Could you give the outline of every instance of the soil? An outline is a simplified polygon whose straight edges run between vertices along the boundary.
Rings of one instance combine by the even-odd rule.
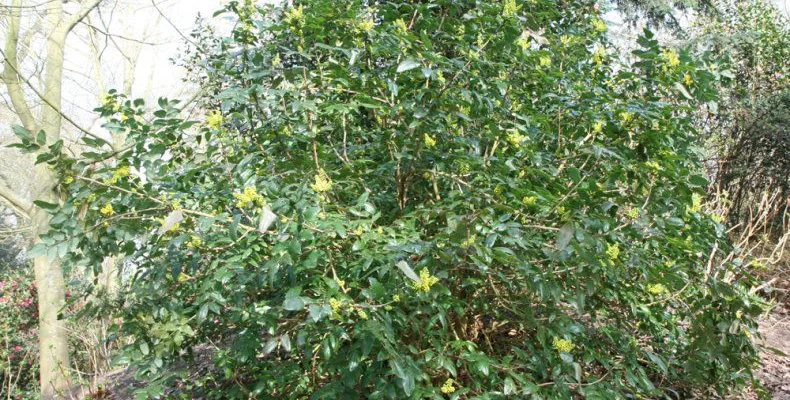
[[[756,375],[775,399],[780,400],[790,400],[790,308],[787,303],[777,307],[771,314],[761,321],[760,330],[763,345],[779,351],[774,351],[764,348],[761,353],[762,365]]]

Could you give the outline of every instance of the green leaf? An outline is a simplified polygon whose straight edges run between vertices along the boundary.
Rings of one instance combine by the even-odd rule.
[[[139,344],[139,348],[142,353],[142,354],[147,356],[149,353],[150,352],[149,347],[147,343],[143,341]]]
[[[304,309],[305,303],[303,299],[299,297],[289,298],[284,300],[283,305],[283,309],[290,311],[299,311]]]
[[[46,133],[42,130],[41,129],[37,135],[36,142],[36,143],[42,146],[46,144]]]
[[[35,199],[34,204],[40,208],[48,210],[52,210],[57,209],[59,205],[55,203],[51,203],[40,200],[36,200]]]
[[[573,233],[574,229],[572,224],[565,224],[560,230],[558,234],[557,241],[557,248],[560,250],[564,250],[570,243],[573,237]]]
[[[403,61],[397,66],[396,72],[399,73],[403,72],[419,67],[421,64],[416,61],[409,59],[407,59]]]

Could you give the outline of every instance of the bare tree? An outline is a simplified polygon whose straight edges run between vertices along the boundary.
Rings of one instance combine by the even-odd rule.
[[[6,24],[2,78],[8,92],[12,108],[26,130],[35,133],[41,131],[45,133],[46,143],[54,143],[61,139],[61,127],[65,118],[61,110],[65,41],[75,26],[89,14],[102,0],[84,0],[72,14],[65,13],[63,2],[58,1],[48,2],[41,12],[44,14],[42,28],[46,33],[46,55],[43,67],[42,87],[38,88],[23,74],[20,56],[20,37],[21,16],[25,8],[21,0],[13,0],[9,6],[5,6]],[[65,302],[64,276],[60,259],[43,255],[34,259],[35,282],[38,289],[40,368],[40,375],[42,398],[53,398],[60,392],[67,390],[69,385],[66,370],[69,365],[69,353],[65,319],[59,319],[58,315]],[[18,213],[30,221],[32,242],[38,242],[40,236],[49,230],[49,217],[46,211],[15,191],[4,182],[0,182],[0,197],[10,204]],[[32,167],[33,180],[29,182],[31,198],[53,203],[59,202],[56,191],[57,177],[45,164]],[[41,106],[31,102],[26,94],[34,92]]]

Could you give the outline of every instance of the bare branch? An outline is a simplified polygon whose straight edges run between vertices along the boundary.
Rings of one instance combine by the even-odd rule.
[[[30,209],[32,208],[32,204],[29,203],[17,195],[4,184],[0,183],[0,200],[4,201],[17,213],[25,218],[30,219]]]
[[[75,25],[82,21],[93,9],[97,7],[102,0],[90,0],[83,4],[79,11],[73,15],[71,17],[67,22],[64,33],[66,35],[73,29]]]
[[[79,125],[71,118],[68,115],[64,114],[60,108],[51,102],[39,91],[35,87],[29,80],[23,77],[15,67],[10,64],[5,65],[11,68],[16,75],[23,80],[23,81],[36,95],[36,96],[52,109],[54,110],[65,120],[80,131],[87,135],[100,140],[106,140]],[[26,125],[25,127],[32,132],[39,130],[34,128],[37,126],[34,124],[32,129]],[[0,51],[0,54],[7,58],[5,52]],[[112,148],[112,144],[108,143]],[[32,113],[30,117],[32,120]],[[13,95],[12,97],[12,103],[13,101]]]
[[[24,95],[22,88],[19,82],[20,79],[24,79],[19,72],[19,66],[17,56],[17,52],[20,27],[20,15],[17,13],[12,13],[8,18],[8,28],[5,46],[5,50],[3,54],[4,61],[3,80],[9,92],[9,96],[15,111],[23,125],[32,132],[36,131],[37,124]],[[21,7],[21,0],[14,0],[12,7]]]

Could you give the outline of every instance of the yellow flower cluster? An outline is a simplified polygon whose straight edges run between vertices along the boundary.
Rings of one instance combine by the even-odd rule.
[[[618,244],[607,244],[606,254],[608,258],[612,261],[614,261],[618,259],[620,253],[620,249]]]
[[[517,148],[521,148],[521,144],[525,139],[527,137],[514,131],[512,131],[507,135],[506,139],[508,143]]]
[[[703,199],[701,195],[697,193],[693,193],[695,194],[692,194],[692,203],[690,206],[686,206],[686,208],[687,212],[692,213],[697,213],[701,211],[702,207],[702,201]]]
[[[295,25],[299,26],[303,24],[304,20],[304,7],[300,5],[301,6],[291,8],[291,9],[285,11],[285,22],[290,25]]]
[[[672,49],[666,49],[662,51],[661,56],[667,64],[664,67],[665,70],[670,70],[668,69],[674,68],[680,65],[680,61],[679,56],[676,50]]]
[[[601,19],[596,18],[592,21],[592,25],[595,30],[601,33],[606,32],[608,28],[606,22]]]
[[[519,9],[516,4],[516,0],[505,0],[503,6],[503,15],[507,18],[509,18],[515,16]]]
[[[524,196],[522,199],[522,204],[525,206],[529,207],[534,206],[537,202],[537,197],[535,196]]]
[[[651,294],[655,295],[659,295],[667,292],[667,291],[666,287],[662,284],[658,283],[660,284],[648,284],[647,287],[647,291]]]
[[[426,133],[423,135],[423,139],[424,145],[428,148],[432,148],[436,146],[436,140],[432,137]]]
[[[470,236],[461,243],[461,247],[463,248],[467,248],[474,244],[476,242],[477,238],[475,234],[474,234]]]
[[[393,302],[397,302],[396,303],[401,301],[400,295],[399,294],[395,294],[392,299]]]
[[[442,393],[446,394],[450,394],[454,392],[455,392],[456,388],[454,387],[454,383],[453,379],[449,378],[448,378],[441,387],[440,389]]]
[[[569,353],[576,347],[574,343],[568,339],[561,339],[554,336],[552,343],[553,347],[559,352]]]
[[[122,166],[115,170],[112,177],[108,179],[107,178],[107,183],[113,185],[115,184],[123,178],[129,175],[131,169],[127,166]]]
[[[109,202],[99,209],[100,213],[105,216],[110,216],[114,214],[115,212],[111,204]]]
[[[332,309],[333,314],[335,317],[339,317],[341,312],[344,307],[344,305],[343,301],[333,298],[332,297],[329,301],[330,308]]]
[[[649,169],[655,171],[659,171],[663,170],[663,167],[657,162],[652,160],[651,161],[647,161],[644,165]]]
[[[601,120],[596,120],[594,124],[593,125],[593,132],[596,133],[601,133],[606,124],[605,121]]]
[[[206,123],[210,128],[215,129],[219,129],[224,121],[224,117],[222,115],[219,111],[214,111],[209,113],[206,117]]]
[[[639,209],[634,207],[630,207],[626,212],[626,215],[631,219],[637,219],[639,216]]]
[[[438,282],[438,278],[430,274],[429,270],[427,268],[423,268],[420,272],[420,282],[414,282],[412,287],[416,290],[425,292],[429,292],[431,288],[434,284]]]
[[[531,38],[528,32],[527,31],[523,31],[522,33],[516,41],[515,44],[525,51],[529,49],[530,48],[530,44]]]
[[[604,61],[606,57],[606,51],[604,47],[597,47],[593,53],[593,60],[596,64],[601,65]]]
[[[321,171],[315,175],[315,180],[311,187],[314,191],[319,193],[326,192],[332,189],[333,185],[332,182],[325,172]]]
[[[357,23],[357,26],[360,31],[365,33],[369,32],[374,28],[375,24],[374,20],[371,18],[367,18]]]
[[[357,309],[357,311],[358,317],[364,320],[366,320],[369,318],[365,310],[361,308]]]
[[[693,80],[692,76],[688,73],[686,73],[683,80],[685,85],[687,86],[691,86],[693,84]]]
[[[196,249],[201,247],[203,242],[202,243],[202,239],[198,237],[193,235],[193,237],[192,235],[187,243],[187,247],[192,249]]]
[[[102,99],[102,103],[103,102],[105,107],[111,108],[114,112],[116,112],[120,111],[121,107],[116,101],[116,100],[115,96],[109,94],[105,94]]]
[[[405,34],[408,30],[408,27],[403,19],[400,18],[396,20],[395,19],[394,24],[397,32],[401,34]]]
[[[629,123],[633,120],[634,115],[632,113],[625,111],[624,111],[620,113],[620,120],[623,125],[625,125]]]
[[[265,204],[263,196],[257,192],[257,189],[253,186],[246,186],[241,193],[237,192],[233,193],[233,197],[237,200],[236,205],[237,208],[245,208],[249,206],[254,205],[262,206]]]
[[[550,56],[542,56],[540,57],[539,58],[539,65],[542,67],[546,68],[552,65],[552,60]]]

